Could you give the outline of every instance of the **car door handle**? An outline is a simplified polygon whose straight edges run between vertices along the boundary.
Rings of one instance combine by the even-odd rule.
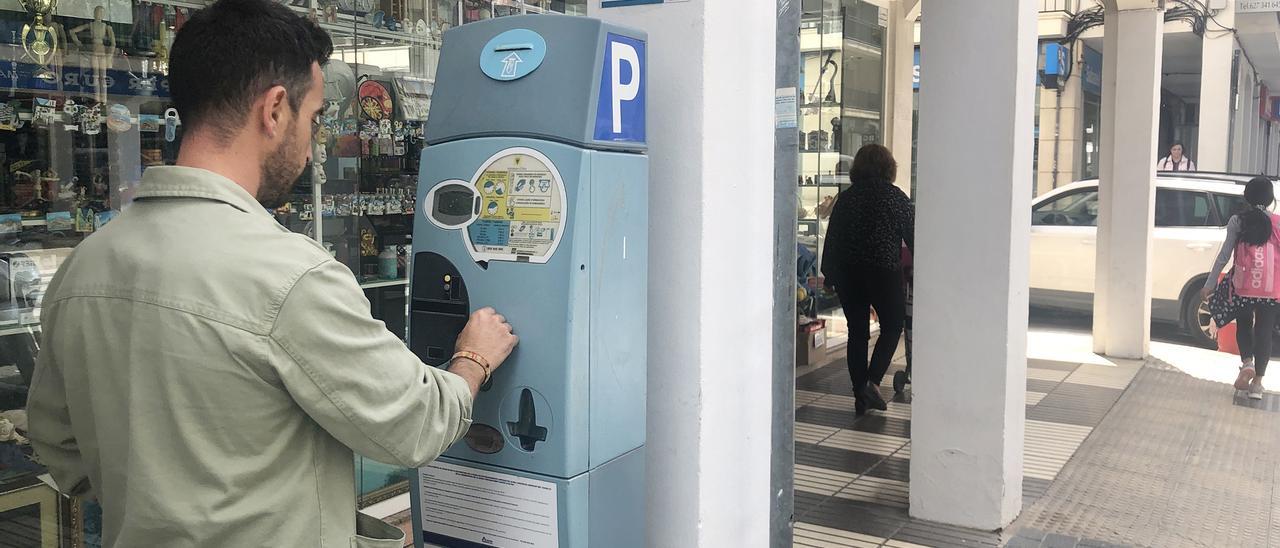
[[[1202,243],[1191,243],[1186,246],[1189,249],[1197,251],[1204,251],[1209,250],[1215,247],[1214,244]]]

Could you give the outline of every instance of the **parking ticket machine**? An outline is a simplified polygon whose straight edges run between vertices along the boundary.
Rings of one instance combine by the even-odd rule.
[[[438,461],[421,469],[413,493],[416,546],[574,547],[643,547],[647,289],[647,167],[645,132],[646,34],[582,17],[533,15],[501,18],[459,27],[446,32],[426,131],[413,242],[409,347],[429,365],[445,367],[455,351],[456,339],[472,311],[491,305],[507,318],[521,340],[514,353],[476,397],[471,430]]]

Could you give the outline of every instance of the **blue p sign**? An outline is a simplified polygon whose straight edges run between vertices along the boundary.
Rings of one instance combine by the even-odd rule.
[[[645,41],[610,33],[606,37],[595,129],[595,140],[645,143],[645,91],[647,75],[645,69]]]

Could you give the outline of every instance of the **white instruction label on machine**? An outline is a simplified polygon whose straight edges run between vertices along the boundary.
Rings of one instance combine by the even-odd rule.
[[[473,260],[547,263],[555,251],[566,227],[565,188],[559,172],[546,156],[530,148],[517,147],[501,151],[486,161],[471,182],[480,201],[478,217],[466,227],[463,236]]]
[[[558,522],[556,485],[548,482],[438,462],[434,462],[419,470],[422,505],[422,523],[425,531],[458,539],[501,548],[556,548],[558,544]]]

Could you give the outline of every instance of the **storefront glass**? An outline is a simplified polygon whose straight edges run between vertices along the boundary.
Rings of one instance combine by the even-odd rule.
[[[799,135],[801,159],[798,200],[798,237],[803,289],[798,307],[800,315],[825,320],[825,341],[828,347],[844,345],[848,339],[848,327],[836,296],[808,278],[820,271],[822,248],[829,215],[837,194],[849,185],[848,173],[853,157],[862,145],[883,142],[884,82],[885,74],[884,55],[887,15],[885,9],[861,0],[813,0],[804,2],[801,29],[802,62]]]
[[[168,100],[167,57],[176,32],[205,3],[174,0],[147,2],[112,0],[101,5],[81,0],[20,0],[0,2],[0,36],[9,40],[0,45],[0,540],[22,538],[22,546],[99,546],[98,511],[91,502],[62,497],[49,485],[26,440],[26,396],[40,342],[40,305],[45,286],[72,249],[128,206],[146,168],[174,163],[182,136],[181,118]],[[283,226],[316,238],[357,276],[377,316],[397,335],[405,335],[407,273],[422,130],[430,105],[442,31],[458,24],[523,13],[585,14],[587,0],[296,0],[289,7],[320,22],[333,38],[336,52],[325,70],[327,111],[316,128],[317,165],[304,174],[289,203],[275,212]],[[356,457],[358,499],[362,508],[407,493],[409,472]]]

